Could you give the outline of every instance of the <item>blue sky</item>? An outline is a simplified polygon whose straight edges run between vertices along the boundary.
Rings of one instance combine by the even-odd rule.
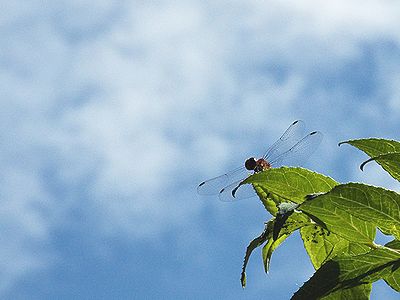
[[[214,198],[201,198],[196,193],[196,184],[242,163],[245,158],[262,153],[295,119],[303,119],[310,129],[324,132],[324,141],[306,166],[342,182],[360,181],[399,190],[398,184],[371,163],[361,173],[357,167],[366,157],[347,146],[337,147],[338,142],[346,139],[372,136],[399,139],[400,89],[400,3],[388,0],[288,1],[61,1],[1,1],[0,20],[0,124],[1,128],[0,209],[0,295],[2,299],[170,299],[286,299],[314,273],[297,234],[291,237],[274,253],[269,276],[264,274],[259,251],[255,253],[248,266],[248,287],[243,291],[238,280],[246,244],[258,234],[269,217],[256,200],[223,203]],[[371,299],[394,299],[398,296],[382,283],[376,283]]]

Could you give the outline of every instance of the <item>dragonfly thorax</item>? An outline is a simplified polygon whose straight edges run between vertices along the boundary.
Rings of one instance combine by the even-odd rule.
[[[245,163],[245,166],[247,170],[253,171],[256,173],[266,170],[271,168],[271,166],[265,159],[261,158],[257,160],[256,161],[254,157],[250,157],[252,158],[247,159]]]

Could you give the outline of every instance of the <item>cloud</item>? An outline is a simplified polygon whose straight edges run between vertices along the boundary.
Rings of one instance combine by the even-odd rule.
[[[0,287],[0,292],[10,287],[14,282],[20,276],[33,269],[42,268],[50,264],[51,256],[48,252],[48,244],[50,221],[48,217],[51,212],[51,201],[48,192],[44,190],[42,185],[36,174],[30,174],[16,166],[5,166],[3,163],[1,173],[1,194],[2,203],[0,211],[0,220],[2,246],[0,249],[0,264],[2,268],[0,275],[2,279]]]

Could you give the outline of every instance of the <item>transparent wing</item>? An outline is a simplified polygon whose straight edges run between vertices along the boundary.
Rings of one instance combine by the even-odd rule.
[[[224,202],[231,202],[235,201],[249,198],[253,197],[257,195],[252,185],[251,184],[247,184],[241,185],[239,188],[239,185],[242,180],[241,180],[234,182],[220,190],[219,195],[219,199]]]
[[[283,165],[292,166],[297,166],[306,162],[309,157],[313,154],[321,142],[323,138],[323,134],[318,131],[314,131],[307,135],[288,150],[282,153],[269,162],[272,167],[278,167]]]
[[[299,142],[304,135],[305,126],[304,122],[300,120],[294,121],[282,135],[272,146],[270,146],[263,157],[265,159],[268,161],[272,161],[276,159],[280,154],[284,153],[290,149],[294,145]]]
[[[197,190],[198,194],[203,195],[215,195],[219,194],[222,189],[227,186],[234,182],[239,181],[239,182],[245,178],[249,175],[247,170],[242,166],[220,176],[202,182],[198,185]]]

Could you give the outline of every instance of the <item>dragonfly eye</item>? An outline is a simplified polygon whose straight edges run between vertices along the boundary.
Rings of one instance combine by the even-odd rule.
[[[245,167],[246,169],[251,171],[255,169],[257,164],[256,165],[256,161],[254,157],[250,157],[252,158],[247,159],[245,163]]]

